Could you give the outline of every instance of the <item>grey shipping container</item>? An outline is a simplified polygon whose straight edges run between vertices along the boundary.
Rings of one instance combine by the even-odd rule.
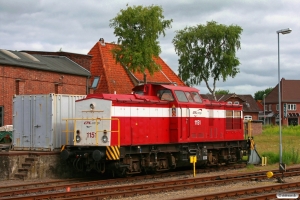
[[[61,145],[73,143],[73,134],[68,134],[63,132],[66,126],[66,121],[62,119],[71,118],[75,118],[75,101],[86,97],[86,95],[77,95],[55,94],[49,94],[45,95],[16,95],[13,99],[13,146],[12,150],[22,150],[45,151],[52,151],[61,149]],[[70,130],[74,129],[73,122],[70,121],[68,125]]]

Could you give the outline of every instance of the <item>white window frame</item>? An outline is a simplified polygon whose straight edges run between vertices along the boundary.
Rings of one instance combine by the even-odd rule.
[[[244,118],[244,120],[252,120],[252,116],[250,115],[245,115]]]
[[[229,101],[226,103],[232,105],[232,101]]]
[[[272,104],[269,104],[269,111],[272,111]]]
[[[279,104],[276,104],[276,111],[279,111]]]
[[[237,101],[235,101],[234,104],[238,105],[240,103]]]
[[[296,104],[287,104],[287,110],[290,110],[295,111],[296,109]]]

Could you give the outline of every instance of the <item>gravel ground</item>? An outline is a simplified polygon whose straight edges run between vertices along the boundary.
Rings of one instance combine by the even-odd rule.
[[[215,186],[203,188],[195,189],[188,189],[181,191],[173,191],[156,194],[147,195],[131,197],[123,198],[119,198],[125,200],[141,200],[139,199],[148,200],[158,199],[163,200],[167,200],[185,197],[190,196],[210,194],[216,193],[229,190],[237,190],[250,188],[263,186],[270,185],[279,184],[276,179],[272,178],[261,181],[252,181],[242,182],[231,184],[220,186]],[[272,166],[256,166],[252,169],[242,169],[228,170],[221,172],[211,172],[203,174],[196,174],[197,177],[201,177],[217,175],[223,175],[237,173],[245,173],[249,172],[271,170],[278,169],[277,165]],[[54,180],[56,179],[50,179],[28,180],[20,180],[14,179],[16,180],[5,180],[0,181],[0,186],[14,185],[21,184],[42,182],[47,181]],[[157,181],[164,181],[169,180],[180,179],[193,178],[192,171],[191,170],[191,175],[187,176],[188,175],[182,176],[165,178],[157,179]],[[300,176],[297,177],[288,177],[284,178],[285,182],[300,182]],[[149,181],[141,181],[134,183],[129,184],[138,184],[142,182],[150,182]],[[294,165],[286,168],[293,167],[300,167],[300,165]]]

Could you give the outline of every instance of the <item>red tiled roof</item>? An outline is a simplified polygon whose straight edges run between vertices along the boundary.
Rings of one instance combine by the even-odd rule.
[[[262,102],[264,101],[260,100],[257,100],[256,102],[258,106],[258,107],[261,111],[265,108],[263,108],[263,103]]]
[[[96,76],[100,76],[100,80],[98,88],[95,91],[95,93],[112,93],[127,94],[132,92],[132,89],[136,84],[144,82],[144,75],[141,73],[136,72],[136,73],[129,72],[126,68],[117,63],[113,57],[111,51],[116,45],[114,44],[97,42],[88,54],[93,56],[92,61],[91,67],[91,71],[92,77]],[[146,71],[147,82],[156,83],[161,83],[168,84],[175,83],[180,86],[185,86],[184,82],[178,77],[164,61],[160,58],[156,58],[155,61],[161,66],[161,70],[154,73],[152,77],[148,71]]]

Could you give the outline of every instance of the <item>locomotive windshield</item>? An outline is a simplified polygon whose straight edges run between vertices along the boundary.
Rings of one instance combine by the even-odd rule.
[[[202,103],[202,101],[198,93],[196,92],[187,92],[179,91],[175,91],[175,94],[178,100],[178,101],[183,102],[191,102]]]

